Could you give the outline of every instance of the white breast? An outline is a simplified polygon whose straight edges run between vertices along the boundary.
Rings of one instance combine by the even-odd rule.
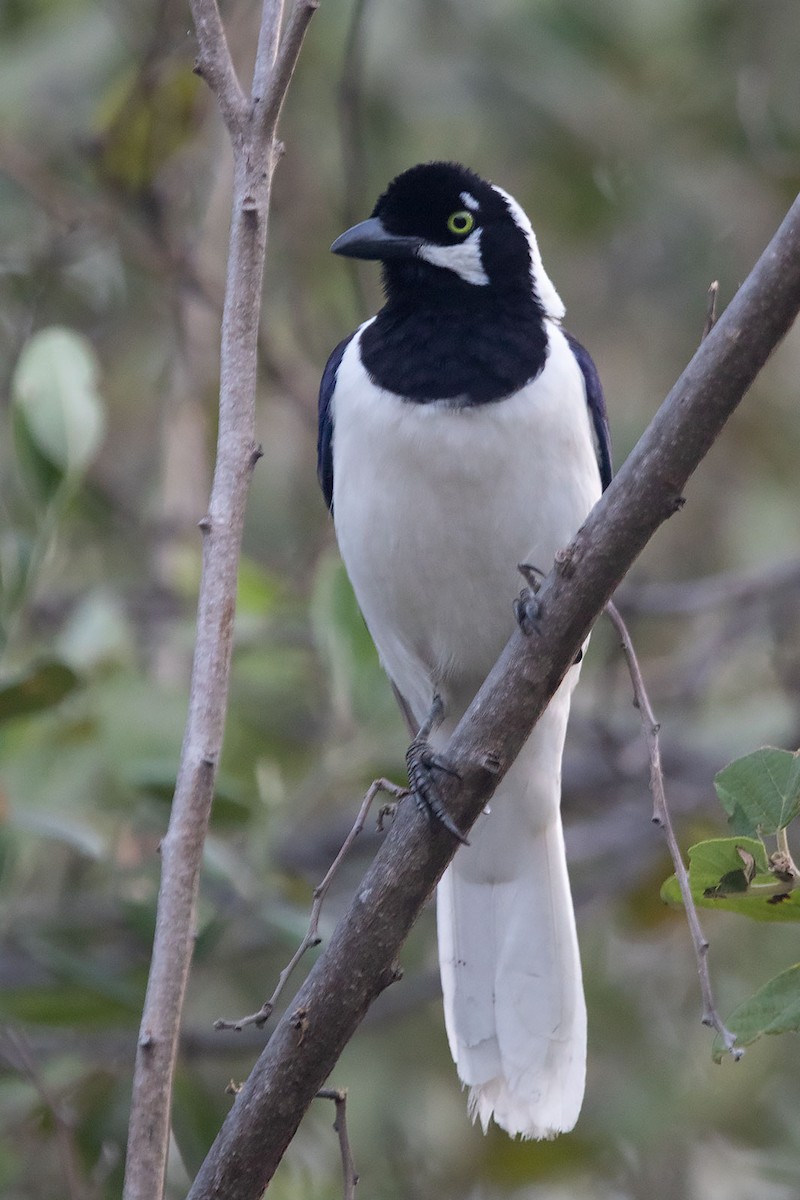
[[[513,600],[522,585],[516,564],[525,561],[547,572],[557,551],[570,540],[600,495],[601,487],[582,375],[559,327],[548,323],[550,351],[543,373],[510,399],[461,409],[442,401],[418,405],[372,385],[361,364],[358,346],[364,325],[348,346],[339,369],[333,401],[334,517],[340,549],[360,606],[386,670],[420,721],[427,712],[434,690],[441,692],[451,716],[458,717],[485,677],[513,629]]]

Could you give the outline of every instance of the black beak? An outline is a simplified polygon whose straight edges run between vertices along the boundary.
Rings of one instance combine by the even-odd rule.
[[[385,227],[379,217],[372,217],[343,232],[334,242],[330,248],[333,253],[358,259],[377,260],[414,256],[422,243],[420,238],[392,234]]]

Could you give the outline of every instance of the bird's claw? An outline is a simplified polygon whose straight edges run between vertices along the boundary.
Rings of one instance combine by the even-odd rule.
[[[544,572],[529,563],[520,563],[517,568],[525,580],[527,586],[522,589],[518,598],[513,602],[513,609],[517,623],[522,633],[526,636],[539,632],[538,622],[542,611],[542,607],[537,595],[541,587],[540,579],[544,578]],[[573,665],[579,665],[584,657],[582,647],[576,655]]]
[[[526,585],[522,590],[513,605],[515,617],[520,630],[525,636],[529,636],[538,631],[538,620],[541,614],[541,606],[536,594],[540,589],[540,579],[544,577],[544,573],[533,565],[526,563],[519,563],[517,569],[526,581]]]
[[[459,773],[434,752],[428,740],[429,735],[442,718],[443,708],[440,698],[436,696],[429,716],[409,746],[406,757],[409,784],[419,810],[431,820],[440,824],[461,844],[469,844],[467,839],[455,823],[445,807],[433,778],[433,772],[439,771],[459,779]]]

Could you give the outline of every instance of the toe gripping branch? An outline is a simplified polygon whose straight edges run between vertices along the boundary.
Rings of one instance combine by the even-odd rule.
[[[430,746],[429,737],[442,721],[444,713],[443,701],[435,694],[430,713],[409,746],[406,756],[409,783],[418,808],[433,822],[440,824],[460,843],[467,845],[469,841],[459,829],[447,811],[441,798],[434,777],[436,771],[459,778],[459,774],[437,755]]]
[[[538,621],[541,611],[541,606],[537,596],[541,586],[540,581],[545,577],[545,573],[538,568],[528,563],[519,563],[517,569],[525,581],[526,585],[521,591],[519,596],[514,602],[514,612],[519,628],[525,636],[529,636],[538,631]]]
[[[538,568],[528,563],[519,563],[517,569],[526,581],[526,586],[522,589],[518,598],[514,602],[513,607],[516,620],[521,631],[527,638],[535,633],[540,635],[539,622],[543,606],[537,597],[541,587],[541,580],[545,578],[545,573]],[[580,664],[584,655],[582,648],[575,658],[574,665]]]

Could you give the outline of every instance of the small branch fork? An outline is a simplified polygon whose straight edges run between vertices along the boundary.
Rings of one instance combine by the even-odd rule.
[[[306,952],[320,944],[322,940],[317,930],[323,904],[332,882],[354,842],[363,829],[370,809],[377,795],[383,793],[391,795],[396,801],[407,794],[407,790],[384,778],[379,778],[373,782],[364,797],[354,824],[324,878],[314,889],[308,930],[294,954],[280,974],[276,988],[259,1010],[247,1016],[234,1020],[218,1018],[214,1023],[214,1029],[240,1031],[251,1025],[261,1028],[269,1019],[291,975]],[[390,805],[380,808],[378,819],[379,830],[383,828],[382,822]]]
[[[359,1179],[355,1166],[349,1142],[346,1119],[346,1113],[347,1091],[343,1089],[322,1089],[317,1092],[317,1098],[334,1100],[335,1106],[335,1116],[333,1128],[338,1135],[343,1173],[343,1190],[344,1200],[355,1200],[356,1189]]]
[[[248,110],[248,101],[241,87],[231,58],[226,35],[216,0],[190,0],[198,46],[198,52],[193,71],[204,80],[217,99],[222,117],[232,138],[237,138]]]
[[[220,355],[220,388],[216,462],[208,512],[198,523],[203,535],[203,561],[188,712],[169,824],[161,848],[162,865],[153,951],[138,1041],[133,1084],[123,1200],[159,1200],[163,1195],[169,1142],[171,1095],[184,997],[192,955],[201,865],[222,746],[228,698],[239,560],[246,504],[252,470],[261,452],[255,441],[255,407],[258,339],[272,176],[281,152],[276,126],[306,30],[319,0],[293,0],[284,21],[284,0],[263,0],[251,95],[241,89],[216,0],[190,0],[199,48],[195,68],[216,96],[233,147],[234,185]]]
[[[744,1053],[743,1048],[737,1047],[735,1037],[724,1024],[716,1007],[708,966],[709,944],[703,932],[690,886],[688,874],[673,827],[667,803],[660,752],[659,733],[660,728],[653,711],[630,634],[624,621],[613,602],[608,602],[605,610],[617,633],[626,659],[634,691],[634,702],[640,713],[650,761],[650,785],[653,798],[653,823],[663,830],[681,892],[694,948],[703,1004],[702,1022],[716,1031],[733,1059],[738,1061]]]

